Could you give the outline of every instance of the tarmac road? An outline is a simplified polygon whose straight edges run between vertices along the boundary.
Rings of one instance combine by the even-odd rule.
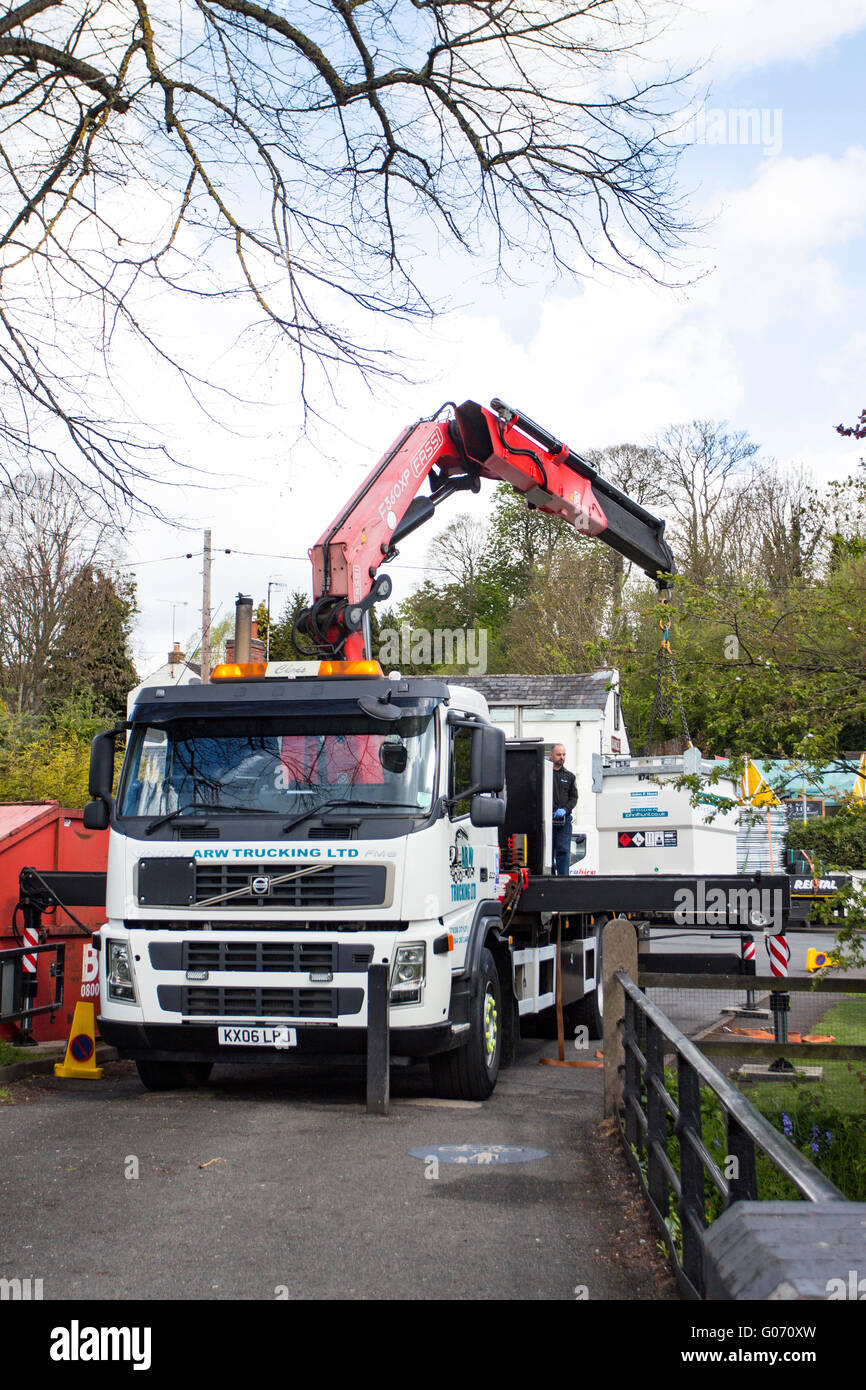
[[[637,1189],[614,1138],[602,1130],[602,1071],[539,1066],[541,1055],[555,1056],[555,1043],[524,1041],[517,1066],[503,1072],[493,1098],[483,1104],[431,1100],[426,1068],[392,1069],[392,1114],[385,1119],[366,1116],[362,1073],[354,1067],[217,1067],[207,1088],[193,1092],[146,1093],[132,1063],[110,1062],[101,1081],[32,1077],[11,1084],[0,1110],[0,1277],[42,1278],[44,1299],[201,1300],[256,1299],[677,1300]],[[488,1156],[479,1166],[430,1161],[434,1145],[479,1145]],[[533,1162],[505,1163],[497,1146],[545,1151]]]

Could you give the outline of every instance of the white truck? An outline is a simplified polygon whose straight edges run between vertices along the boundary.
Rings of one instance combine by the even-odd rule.
[[[445,421],[435,418],[405,431],[314,550],[314,604],[299,624],[323,658],[317,676],[271,675],[248,657],[248,633],[239,622],[235,665],[218,667],[210,684],[141,689],[128,722],[94,739],[86,825],[110,828],[105,925],[98,934],[102,1037],[136,1062],[143,1082],[153,1089],[202,1083],[215,1061],[285,1060],[367,1050],[371,972],[387,968],[390,1053],[410,1059],[427,1058],[437,1094],[486,1099],[517,1045],[521,1021],[553,1007],[556,950],[560,950],[567,1025],[584,1020],[595,1037],[600,1033],[600,932],[614,911],[672,920],[676,891],[702,889],[695,877],[667,874],[550,878],[550,770],[540,742],[506,742],[478,692],[440,679],[385,674],[365,657],[363,630],[368,604],[389,590],[375,568],[443,496],[484,476],[504,477],[530,498],[641,561],[656,578],[674,568],[659,521],[648,516],[522,415],[494,402],[494,414],[468,402]],[[124,730],[129,739],[115,796],[113,784],[115,739]],[[731,897],[730,925],[750,925],[749,904]],[[748,883],[730,874],[713,881],[723,895]],[[426,475],[431,475],[431,498],[411,500]]]

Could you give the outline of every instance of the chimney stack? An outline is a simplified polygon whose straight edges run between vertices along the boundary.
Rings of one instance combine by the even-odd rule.
[[[264,662],[266,658],[265,653],[265,643],[257,636],[257,624],[253,616],[253,601],[250,596],[239,594],[236,603],[236,614],[235,635],[233,639],[229,638],[226,643],[225,662],[243,664],[251,662]]]

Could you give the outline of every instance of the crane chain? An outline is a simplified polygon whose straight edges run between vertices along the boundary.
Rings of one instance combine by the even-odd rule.
[[[650,754],[652,737],[656,723],[671,725],[678,711],[686,747],[691,748],[692,742],[676,673],[676,669],[669,638],[670,620],[663,617],[658,621],[662,632],[662,639],[657,655],[657,664],[656,684],[649,728],[646,741],[646,753]]]

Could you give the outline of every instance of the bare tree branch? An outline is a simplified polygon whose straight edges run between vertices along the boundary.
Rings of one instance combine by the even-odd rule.
[[[7,227],[0,240],[0,323],[6,339],[0,358],[0,436],[13,456],[24,439],[45,457],[66,447],[51,436],[59,421],[95,488],[127,498],[137,487],[157,433],[108,425],[99,398],[124,342],[135,341],[181,372],[202,404],[216,384],[179,360],[166,328],[178,296],[238,303],[273,359],[295,371],[297,392],[310,408],[314,367],[327,380],[346,365],[372,377],[400,369],[363,322],[371,316],[429,317],[443,300],[431,248],[445,243],[490,258],[504,275],[529,259],[567,275],[601,264],[665,279],[691,228],[673,183],[683,79],[659,69],[648,46],[657,36],[646,0],[358,0],[261,4],[248,0],[181,0],[178,6],[154,6],[147,0],[28,0],[0,18],[0,189]]]

